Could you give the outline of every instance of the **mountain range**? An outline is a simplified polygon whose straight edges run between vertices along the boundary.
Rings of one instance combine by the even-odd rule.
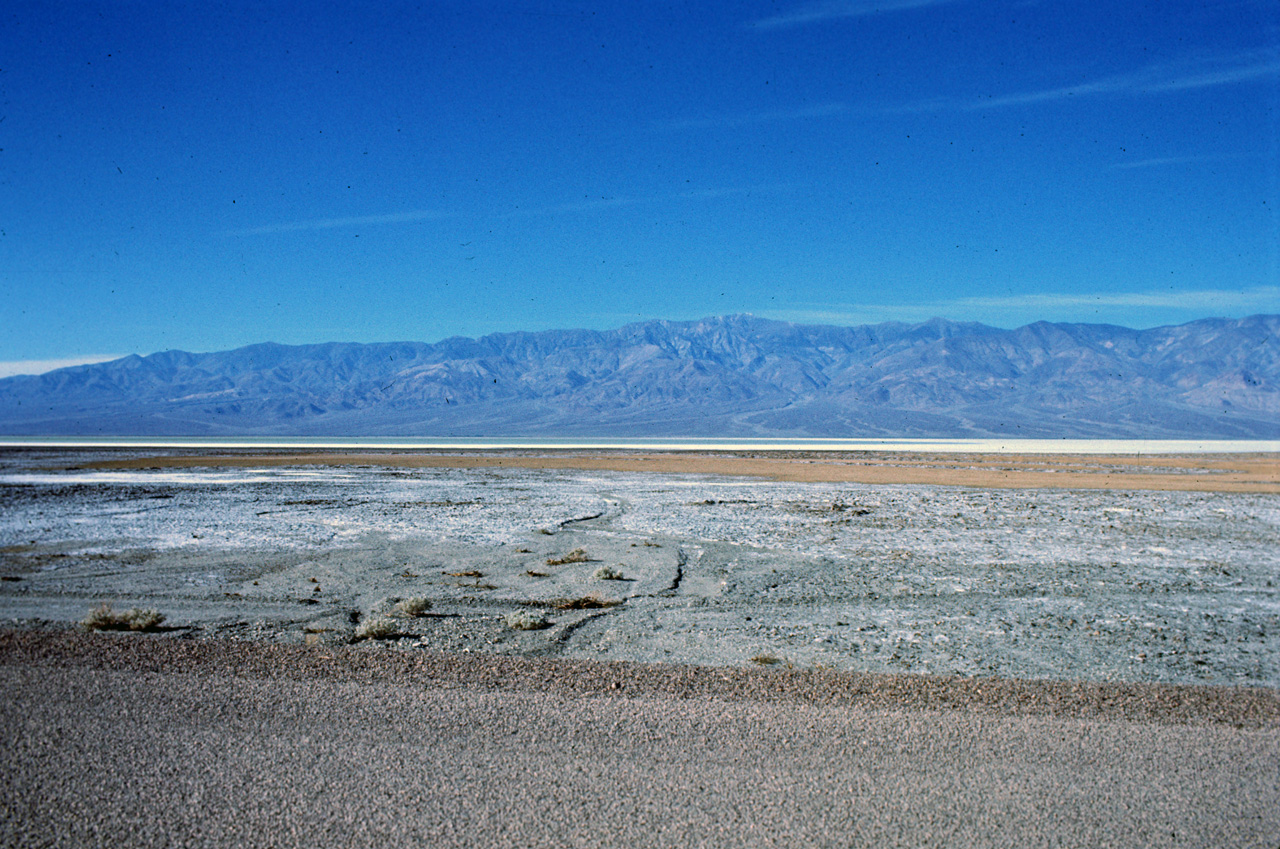
[[[215,353],[166,352],[0,380],[0,433],[11,435],[238,435],[694,437],[921,437],[1280,438],[1280,315],[1211,320],[1144,330],[1105,325],[1040,322],[1011,330],[938,319],[919,324],[889,323],[852,327],[802,325],[738,315],[686,322],[646,321],[607,331],[571,330],[505,333],[433,343],[334,343],[292,346],[266,343]]]

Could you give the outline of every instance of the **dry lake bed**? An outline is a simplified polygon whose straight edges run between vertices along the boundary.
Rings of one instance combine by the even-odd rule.
[[[518,454],[331,457],[188,457],[136,451],[7,450],[0,453],[0,625],[19,627],[71,627],[99,604],[156,609],[173,637],[249,639],[324,646],[375,634],[366,644],[380,651],[439,651],[750,667],[767,665],[1008,678],[1280,686],[1280,508],[1274,457],[1175,461],[1096,458],[1083,475],[1069,462],[1038,458],[1022,486],[998,478],[1013,460],[825,458],[550,457]],[[786,460],[819,469],[786,480],[759,464]],[[878,468],[874,475],[827,475],[821,467],[840,463]],[[1251,466],[1255,482],[1213,492],[1213,480],[1240,481],[1234,465]],[[405,599],[426,599],[411,615],[395,609]]]

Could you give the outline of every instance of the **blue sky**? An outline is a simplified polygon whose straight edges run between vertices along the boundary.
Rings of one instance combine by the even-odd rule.
[[[1009,327],[1040,319],[1148,326],[1280,310],[1280,5],[1271,0],[1031,0],[852,0],[707,3],[588,3],[554,0],[393,3],[9,2],[0,18],[0,362],[55,361],[171,349],[218,350],[258,342],[426,340],[522,329],[617,326],[631,321],[747,312],[791,321],[852,324],[942,316]]]

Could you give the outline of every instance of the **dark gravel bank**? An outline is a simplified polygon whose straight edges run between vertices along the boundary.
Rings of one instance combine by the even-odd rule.
[[[167,672],[304,681],[312,680],[553,693],[568,696],[623,695],[634,697],[695,698],[857,707],[868,709],[955,710],[992,715],[1043,716],[1181,724],[1222,724],[1244,728],[1280,728],[1280,691],[1263,688],[957,678],[910,675],[845,673],[830,670],[721,668],[556,659],[532,659],[473,653],[445,654],[421,650],[399,651],[390,646],[369,642],[348,646],[304,647],[269,643],[186,639],[163,634],[117,634],[64,630],[0,630],[0,664],[145,672]]]

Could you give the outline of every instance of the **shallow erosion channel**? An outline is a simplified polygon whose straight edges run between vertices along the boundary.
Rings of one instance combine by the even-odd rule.
[[[228,637],[322,645],[360,640],[383,651],[443,650],[737,666],[770,665],[975,676],[1280,685],[1280,494],[1078,489],[993,489],[917,484],[796,483],[713,475],[509,468],[399,468],[379,465],[326,467],[85,469],[86,455],[63,452],[0,452],[0,622],[31,627],[73,625],[104,602],[114,610],[155,609],[173,638]]]

